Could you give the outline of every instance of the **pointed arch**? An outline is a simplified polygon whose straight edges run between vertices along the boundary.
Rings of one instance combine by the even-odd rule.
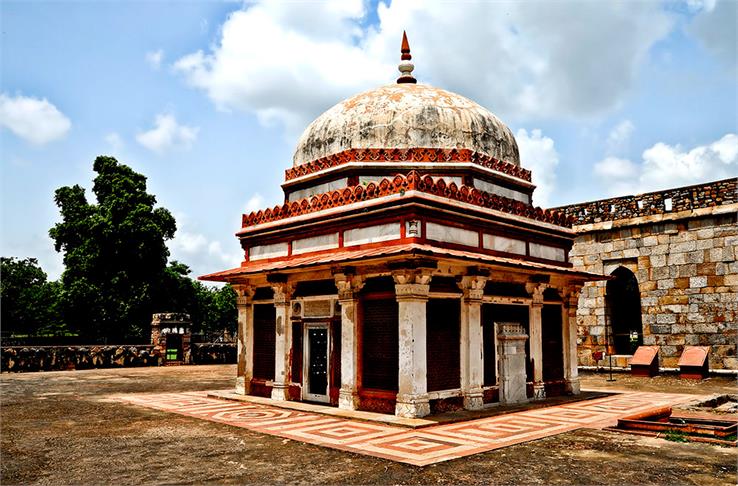
[[[615,278],[606,283],[606,305],[610,323],[611,342],[614,346],[614,354],[632,354],[638,346],[643,344],[643,332],[641,303],[639,285],[636,277],[633,272],[625,267],[620,266],[610,274]]]

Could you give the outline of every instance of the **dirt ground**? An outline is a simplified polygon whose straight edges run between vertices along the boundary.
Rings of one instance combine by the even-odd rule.
[[[615,484],[736,484],[736,449],[703,444],[670,442],[665,440],[592,430],[581,430],[422,468],[296,442],[229,426],[109,401],[106,396],[118,393],[180,391],[230,388],[235,374],[234,365],[54,372],[0,375],[1,484],[125,484],[156,483],[179,484],[205,483],[298,484]],[[616,374],[616,382],[605,382],[605,375],[585,375],[583,387],[650,390],[704,394],[735,392],[735,382],[729,378],[714,378],[702,383],[684,383],[674,378],[634,379]]]

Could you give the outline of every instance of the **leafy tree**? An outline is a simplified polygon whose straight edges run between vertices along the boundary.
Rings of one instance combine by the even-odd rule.
[[[172,238],[176,230],[175,220],[169,211],[160,207],[155,209],[156,197],[146,192],[146,178],[111,157],[100,156],[95,160],[93,168],[97,175],[92,189],[98,204],[88,202],[83,188],[78,185],[59,188],[55,193],[55,201],[60,210],[62,221],[54,226],[49,233],[55,244],[56,250],[64,253],[65,270],[61,279],[62,287],[61,310],[65,320],[87,339],[119,341],[144,337],[153,312],[161,311],[154,298],[159,287],[167,276],[167,261],[169,254],[165,241]]]
[[[46,273],[40,268],[35,258],[20,259],[13,257],[7,258],[2,256],[0,267],[0,315],[3,331],[12,335],[34,335],[63,330],[63,323],[59,321],[57,306],[60,292],[59,285],[55,282],[48,282]]]

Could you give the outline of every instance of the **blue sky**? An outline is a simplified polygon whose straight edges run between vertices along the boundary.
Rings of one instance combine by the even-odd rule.
[[[681,2],[467,2],[462,4],[406,1],[380,4],[345,0],[338,2],[1,2],[0,112],[1,198],[0,253],[4,256],[37,257],[53,279],[63,270],[46,233],[58,218],[52,191],[63,185],[91,186],[91,164],[97,154],[110,154],[148,176],[150,190],[177,218],[179,231],[170,245],[173,257],[190,265],[196,275],[237,265],[240,249],[234,236],[242,212],[279,203],[283,170],[290,165],[295,141],[308,122],[347,95],[394,81],[402,29],[408,30],[418,80],[464,94],[494,112],[516,132],[525,165],[533,170],[539,188],[534,202],[548,206],[675,186],[738,175],[736,28],[736,2],[693,1]]]

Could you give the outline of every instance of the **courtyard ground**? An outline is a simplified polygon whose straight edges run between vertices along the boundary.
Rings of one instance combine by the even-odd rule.
[[[234,365],[223,365],[14,374],[0,374],[1,484],[199,483],[422,484],[438,483],[567,484],[736,484],[736,449],[693,443],[682,443],[597,430],[582,429],[422,468],[298,442],[226,425],[112,401],[110,395],[126,393],[179,392],[230,388],[235,372]],[[713,378],[701,383],[685,382],[669,376],[652,379],[637,379],[615,374],[616,382],[605,382],[605,375],[584,375],[583,387],[700,394],[735,393],[735,381],[731,378]]]

